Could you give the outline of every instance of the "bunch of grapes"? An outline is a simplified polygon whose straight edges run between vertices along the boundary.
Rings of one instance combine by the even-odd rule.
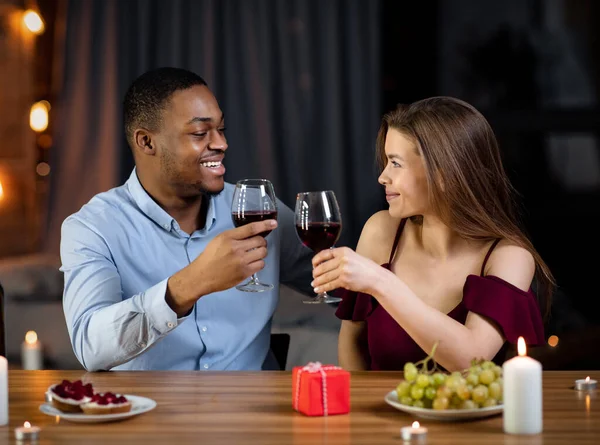
[[[399,402],[404,405],[438,410],[453,409],[471,409],[495,406],[502,403],[503,385],[502,368],[489,361],[481,359],[472,361],[471,367],[461,372],[454,372],[450,374],[440,372],[433,358],[434,348],[432,354],[425,359],[416,363],[407,362],[404,367],[404,379],[396,388]],[[433,369],[429,370],[427,364],[430,359],[434,364]]]

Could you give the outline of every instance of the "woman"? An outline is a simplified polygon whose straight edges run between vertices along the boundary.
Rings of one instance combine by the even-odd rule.
[[[364,226],[356,251],[344,248],[323,251],[314,257],[313,287],[319,292],[342,288],[347,290],[336,314],[342,321],[339,337],[339,364],[349,370],[371,369],[387,370],[402,369],[406,362],[415,362],[430,354],[435,343],[439,342],[435,355],[436,361],[449,371],[468,368],[473,358],[493,359],[506,342],[514,343],[522,335],[529,346],[544,343],[543,325],[538,304],[530,287],[535,274],[537,278],[539,295],[549,305],[553,283],[551,272],[517,224],[510,184],[503,169],[496,139],[486,119],[471,105],[453,98],[437,97],[402,106],[384,116],[377,139],[377,155],[383,169],[378,181],[385,187],[389,210],[374,214]]]

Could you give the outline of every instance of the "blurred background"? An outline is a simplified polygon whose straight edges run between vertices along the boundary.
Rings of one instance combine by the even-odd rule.
[[[523,222],[534,243],[554,273],[559,286],[547,329],[548,345],[538,351],[548,369],[600,369],[600,320],[598,287],[600,199],[600,2],[591,0],[295,0],[0,0],[0,279],[5,295],[7,353],[12,362],[19,364],[24,350],[43,349],[43,367],[77,367],[66,333],[61,305],[62,283],[58,253],[61,222],[96,194],[125,182],[134,164],[123,134],[120,102],[129,84],[146,70],[166,65],[190,69],[205,78],[228,118],[227,180],[232,182],[245,177],[271,178],[279,197],[292,208],[297,191],[333,189],[338,197],[345,222],[340,243],[354,248],[367,217],[386,207],[374,160],[374,143],[381,116],[399,103],[408,103],[434,95],[451,95],[472,103],[490,120],[500,142],[506,168],[521,198]],[[337,322],[330,307],[302,305],[294,291],[284,288],[273,330],[292,334],[287,368],[313,359],[336,364]],[[39,334],[35,342],[22,340],[31,329]]]

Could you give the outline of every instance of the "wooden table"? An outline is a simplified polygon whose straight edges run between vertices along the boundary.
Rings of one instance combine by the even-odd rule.
[[[415,419],[387,405],[383,400],[384,395],[396,386],[402,373],[364,372],[352,374],[351,414],[324,418],[309,418],[294,412],[291,407],[291,374],[284,372],[232,373],[188,372],[125,372],[85,373],[74,371],[9,371],[10,427],[0,427],[0,444],[14,443],[14,428],[27,420],[42,428],[40,444],[107,444],[128,443],[161,444],[300,444],[404,444],[399,437],[400,427],[410,424]],[[469,422],[449,423],[422,420],[422,424],[429,428],[428,444],[484,445],[503,444],[545,444],[568,445],[600,443],[600,399],[597,392],[581,393],[572,389],[574,380],[588,375],[600,381],[600,372],[555,372],[544,372],[544,433],[537,436],[510,436],[502,433],[502,416]],[[64,378],[71,380],[84,379],[92,382],[96,389],[146,396],[156,400],[158,405],[155,410],[124,421],[104,424],[76,424],[44,415],[37,409],[44,400],[44,391],[52,384]]]

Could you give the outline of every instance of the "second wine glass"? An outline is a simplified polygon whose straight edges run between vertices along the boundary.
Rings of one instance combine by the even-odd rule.
[[[277,203],[273,187],[270,181],[263,179],[245,179],[237,182],[232,202],[231,212],[234,225],[238,227],[254,222],[270,219],[277,219]],[[256,274],[253,274],[248,282],[236,286],[237,289],[248,292],[261,292],[273,289],[273,284],[264,283],[260,282]],[[270,231],[260,234],[265,238],[270,232]]]
[[[333,191],[320,191],[316,192],[310,192],[298,193],[295,208],[295,222],[298,235],[303,244],[317,253],[328,248],[332,248],[339,238],[341,233],[342,225],[341,215],[335,195]],[[341,298],[331,296],[324,292],[309,300],[302,301],[307,304],[336,303],[341,301]]]

